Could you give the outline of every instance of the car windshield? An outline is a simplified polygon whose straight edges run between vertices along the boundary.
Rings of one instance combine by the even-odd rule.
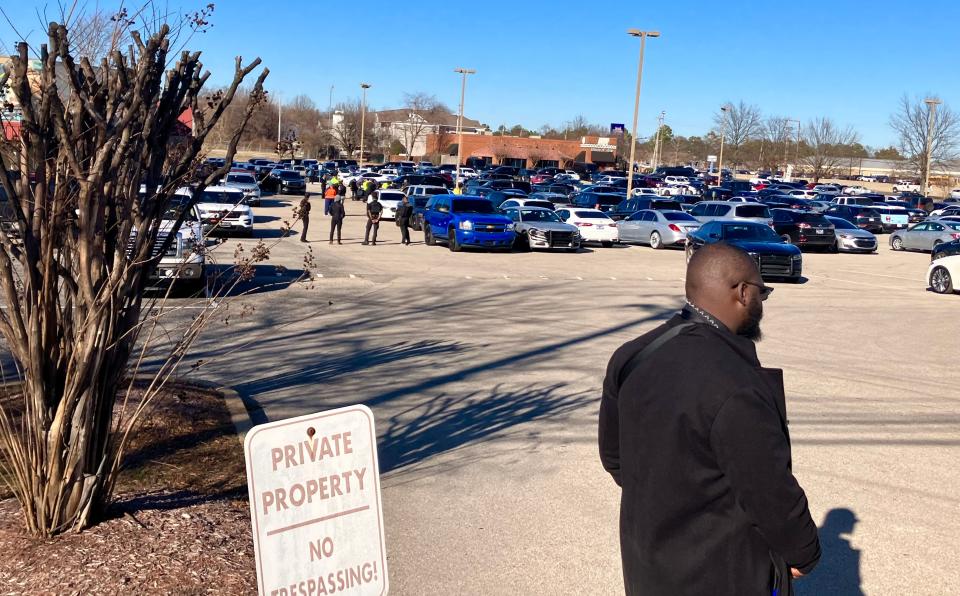
[[[251,184],[255,184],[256,182],[253,176],[246,174],[232,174],[227,176],[227,182],[238,183]]]
[[[496,210],[490,201],[481,199],[460,199],[453,201],[453,211],[460,213],[470,213],[491,214],[496,213]]]
[[[829,221],[822,215],[811,213],[796,213],[793,217],[794,221],[806,223],[828,225]]]
[[[243,194],[239,192],[220,191],[212,190],[204,190],[202,194],[202,198],[200,202],[211,203],[236,204],[243,202]]]
[[[394,201],[401,201],[405,195],[400,192],[381,192],[379,196],[379,200]]]
[[[747,217],[768,218],[770,215],[768,208],[762,205],[741,205],[736,208],[736,215],[739,217]]]
[[[424,194],[428,195],[432,195],[447,194],[447,190],[443,188],[424,188]]]
[[[522,222],[560,222],[559,217],[554,212],[540,209],[520,210]]]
[[[852,212],[857,215],[872,217],[879,217],[879,212],[871,208],[853,207]]]
[[[948,221],[944,221],[941,223],[943,223],[948,227],[953,229],[954,230],[960,230],[960,222]]]
[[[301,179],[302,177],[299,172],[287,170],[284,170],[279,173],[279,175],[282,179],[289,180]]]
[[[724,240],[768,241],[773,242],[781,242],[780,237],[769,227],[765,225],[735,224],[723,225],[722,236]]]
[[[675,212],[662,212],[662,214],[667,221],[688,221],[697,222],[696,218],[686,213],[677,211]]]
[[[524,206],[529,207],[539,207],[549,209],[554,209],[553,203],[549,201],[543,200],[527,200]]]
[[[601,212],[593,211],[576,211],[575,214],[578,218],[585,219],[612,219],[606,214]]]

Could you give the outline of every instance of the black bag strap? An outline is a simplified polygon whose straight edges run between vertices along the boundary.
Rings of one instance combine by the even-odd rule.
[[[643,360],[686,329],[694,326],[697,323],[682,323],[667,330],[652,341],[643,349],[639,352],[633,355],[622,367],[618,376],[618,393],[627,379],[639,366]]]

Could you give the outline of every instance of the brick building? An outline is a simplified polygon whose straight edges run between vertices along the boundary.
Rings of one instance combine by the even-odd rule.
[[[617,138],[592,136],[571,140],[479,134],[464,134],[462,156],[464,163],[470,158],[481,159],[488,163],[528,168],[539,167],[563,167],[575,162],[596,163],[602,165],[615,165],[617,158]],[[458,150],[456,132],[427,135],[426,146],[428,156],[440,154],[442,163],[455,163]]]

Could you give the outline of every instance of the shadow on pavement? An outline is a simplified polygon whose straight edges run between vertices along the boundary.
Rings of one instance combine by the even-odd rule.
[[[488,392],[474,392],[462,395],[442,394],[390,418],[378,441],[381,472],[388,472],[407,465],[419,462],[435,454],[450,451],[479,439],[490,438],[507,429],[526,422],[562,416],[594,401],[596,396],[585,393],[564,393],[565,384],[545,386],[532,384],[511,390],[498,386]]]
[[[848,538],[853,534],[858,519],[852,510],[844,508],[838,508],[828,511],[819,530],[822,552],[822,556],[818,565],[810,575],[796,581],[794,585],[797,596],[815,596],[827,594],[834,596],[862,596],[860,569],[860,550],[853,549]]]

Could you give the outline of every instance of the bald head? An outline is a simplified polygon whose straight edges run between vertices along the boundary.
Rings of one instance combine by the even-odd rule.
[[[761,276],[755,261],[743,250],[723,242],[704,245],[694,253],[688,265],[686,277],[686,296],[692,302],[706,306],[706,303],[711,303],[721,296],[728,293],[733,286],[744,281],[762,282]]]

